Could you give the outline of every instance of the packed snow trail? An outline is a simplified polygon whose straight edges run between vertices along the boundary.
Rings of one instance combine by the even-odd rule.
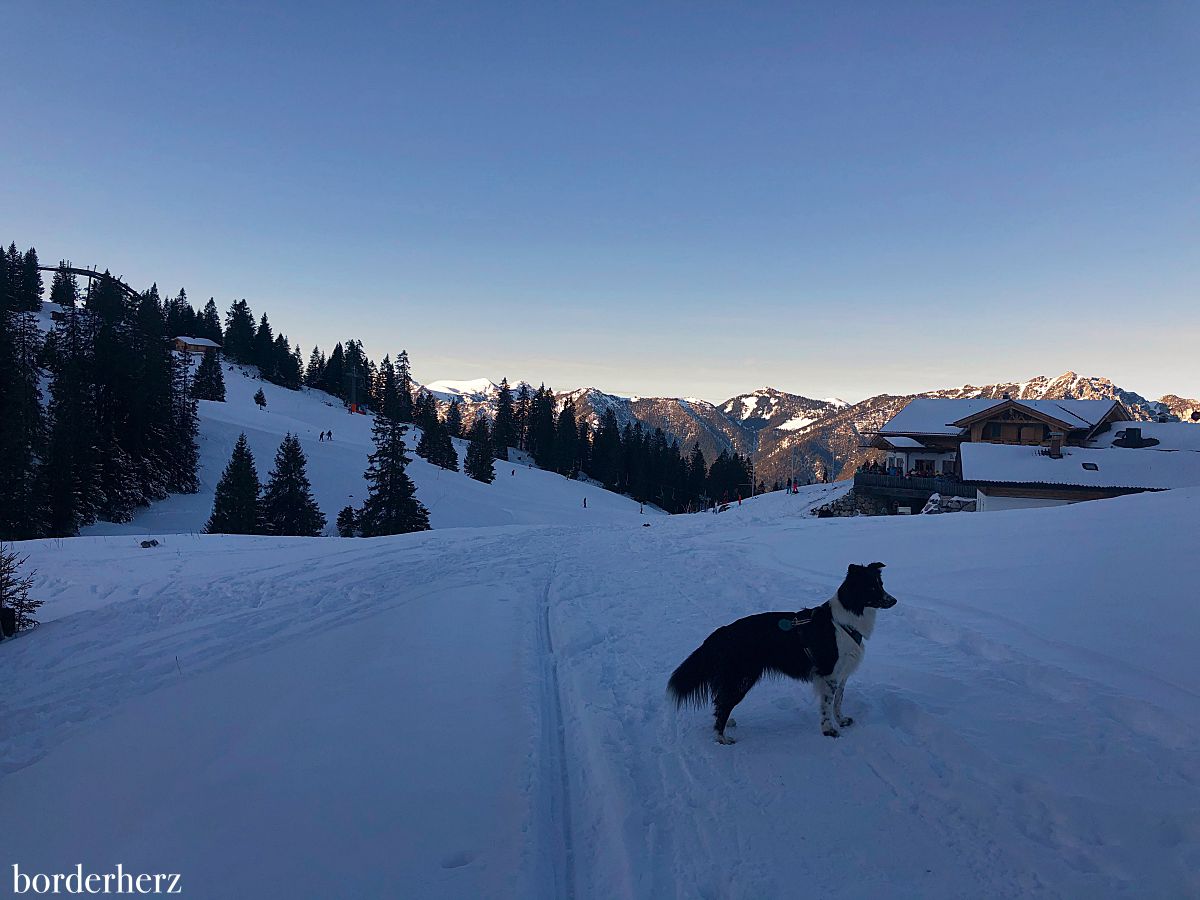
[[[1051,510],[884,519],[815,520],[804,511],[844,488],[819,485],[798,496],[767,495],[720,514],[617,523],[447,530],[380,540],[171,537],[153,552],[118,537],[28,543],[48,624],[0,649],[0,824],[9,856],[31,871],[126,867],[180,872],[194,896],[649,897],[1180,897],[1200,894],[1200,682],[1193,651],[1200,625],[1189,568],[1200,517],[1200,490],[1127,498]],[[900,605],[881,614],[864,662],[846,689],[846,712],[857,720],[836,742],[821,735],[810,690],[790,682],[761,683],[738,708],[737,746],[715,745],[707,713],[674,711],[663,696],[667,675],[714,627],[753,611],[813,606],[835,591],[847,563],[878,560]]]

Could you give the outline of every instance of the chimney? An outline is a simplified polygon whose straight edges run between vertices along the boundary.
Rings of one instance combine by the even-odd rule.
[[[1064,435],[1060,432],[1051,432],[1049,435],[1049,451],[1048,455],[1052,458],[1057,459],[1061,459],[1063,455],[1062,451],[1063,439]]]
[[[1124,431],[1124,442],[1126,446],[1133,448],[1141,447],[1142,443],[1141,427],[1127,427]]]
[[[1005,392],[1002,395],[1002,399],[1005,400],[1009,400],[1011,399],[1010,394],[1011,393]]]

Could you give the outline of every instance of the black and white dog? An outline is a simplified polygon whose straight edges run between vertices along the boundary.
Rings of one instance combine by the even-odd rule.
[[[865,566],[850,564],[845,579],[833,597],[818,607],[797,612],[768,612],[749,616],[717,629],[672,674],[667,689],[678,705],[704,706],[710,699],[714,706],[716,741],[727,745],[735,742],[724,733],[732,711],[764,674],[813,682],[821,703],[822,734],[839,737],[838,727],[851,726],[853,719],[842,716],[841,707],[845,683],[861,662],[865,649],[864,641],[872,635],[877,609],[892,608],[898,601],[883,588],[881,562]]]

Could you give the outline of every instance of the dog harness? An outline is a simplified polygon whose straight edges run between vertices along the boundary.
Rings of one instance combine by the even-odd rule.
[[[778,621],[778,627],[783,631],[787,632],[810,623],[812,616],[811,611],[805,610],[808,614],[805,618],[798,614],[791,619],[783,618]],[[862,645],[864,637],[857,629],[840,622],[836,622],[837,626],[841,628],[858,645]]]
[[[838,621],[838,626],[842,628],[860,647],[865,637],[857,630]]]

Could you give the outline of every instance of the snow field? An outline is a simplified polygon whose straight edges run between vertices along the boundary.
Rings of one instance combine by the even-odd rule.
[[[985,516],[813,519],[806,511],[846,488],[817,484],[797,496],[765,495],[718,515],[461,529],[368,540],[173,535],[153,551],[125,536],[28,543],[48,624],[0,649],[0,824],[10,856],[31,872],[124,866],[184,873],[185,889],[199,896],[644,897],[1181,897],[1200,893],[1200,683],[1192,659],[1199,622],[1191,571],[1200,489]],[[857,722],[834,741],[820,735],[812,692],[789,681],[761,683],[737,710],[736,746],[715,745],[707,713],[671,710],[663,694],[668,673],[717,626],[750,612],[816,605],[834,592],[848,563],[878,560],[899,606],[881,613],[863,665],[847,686],[845,709]]]

